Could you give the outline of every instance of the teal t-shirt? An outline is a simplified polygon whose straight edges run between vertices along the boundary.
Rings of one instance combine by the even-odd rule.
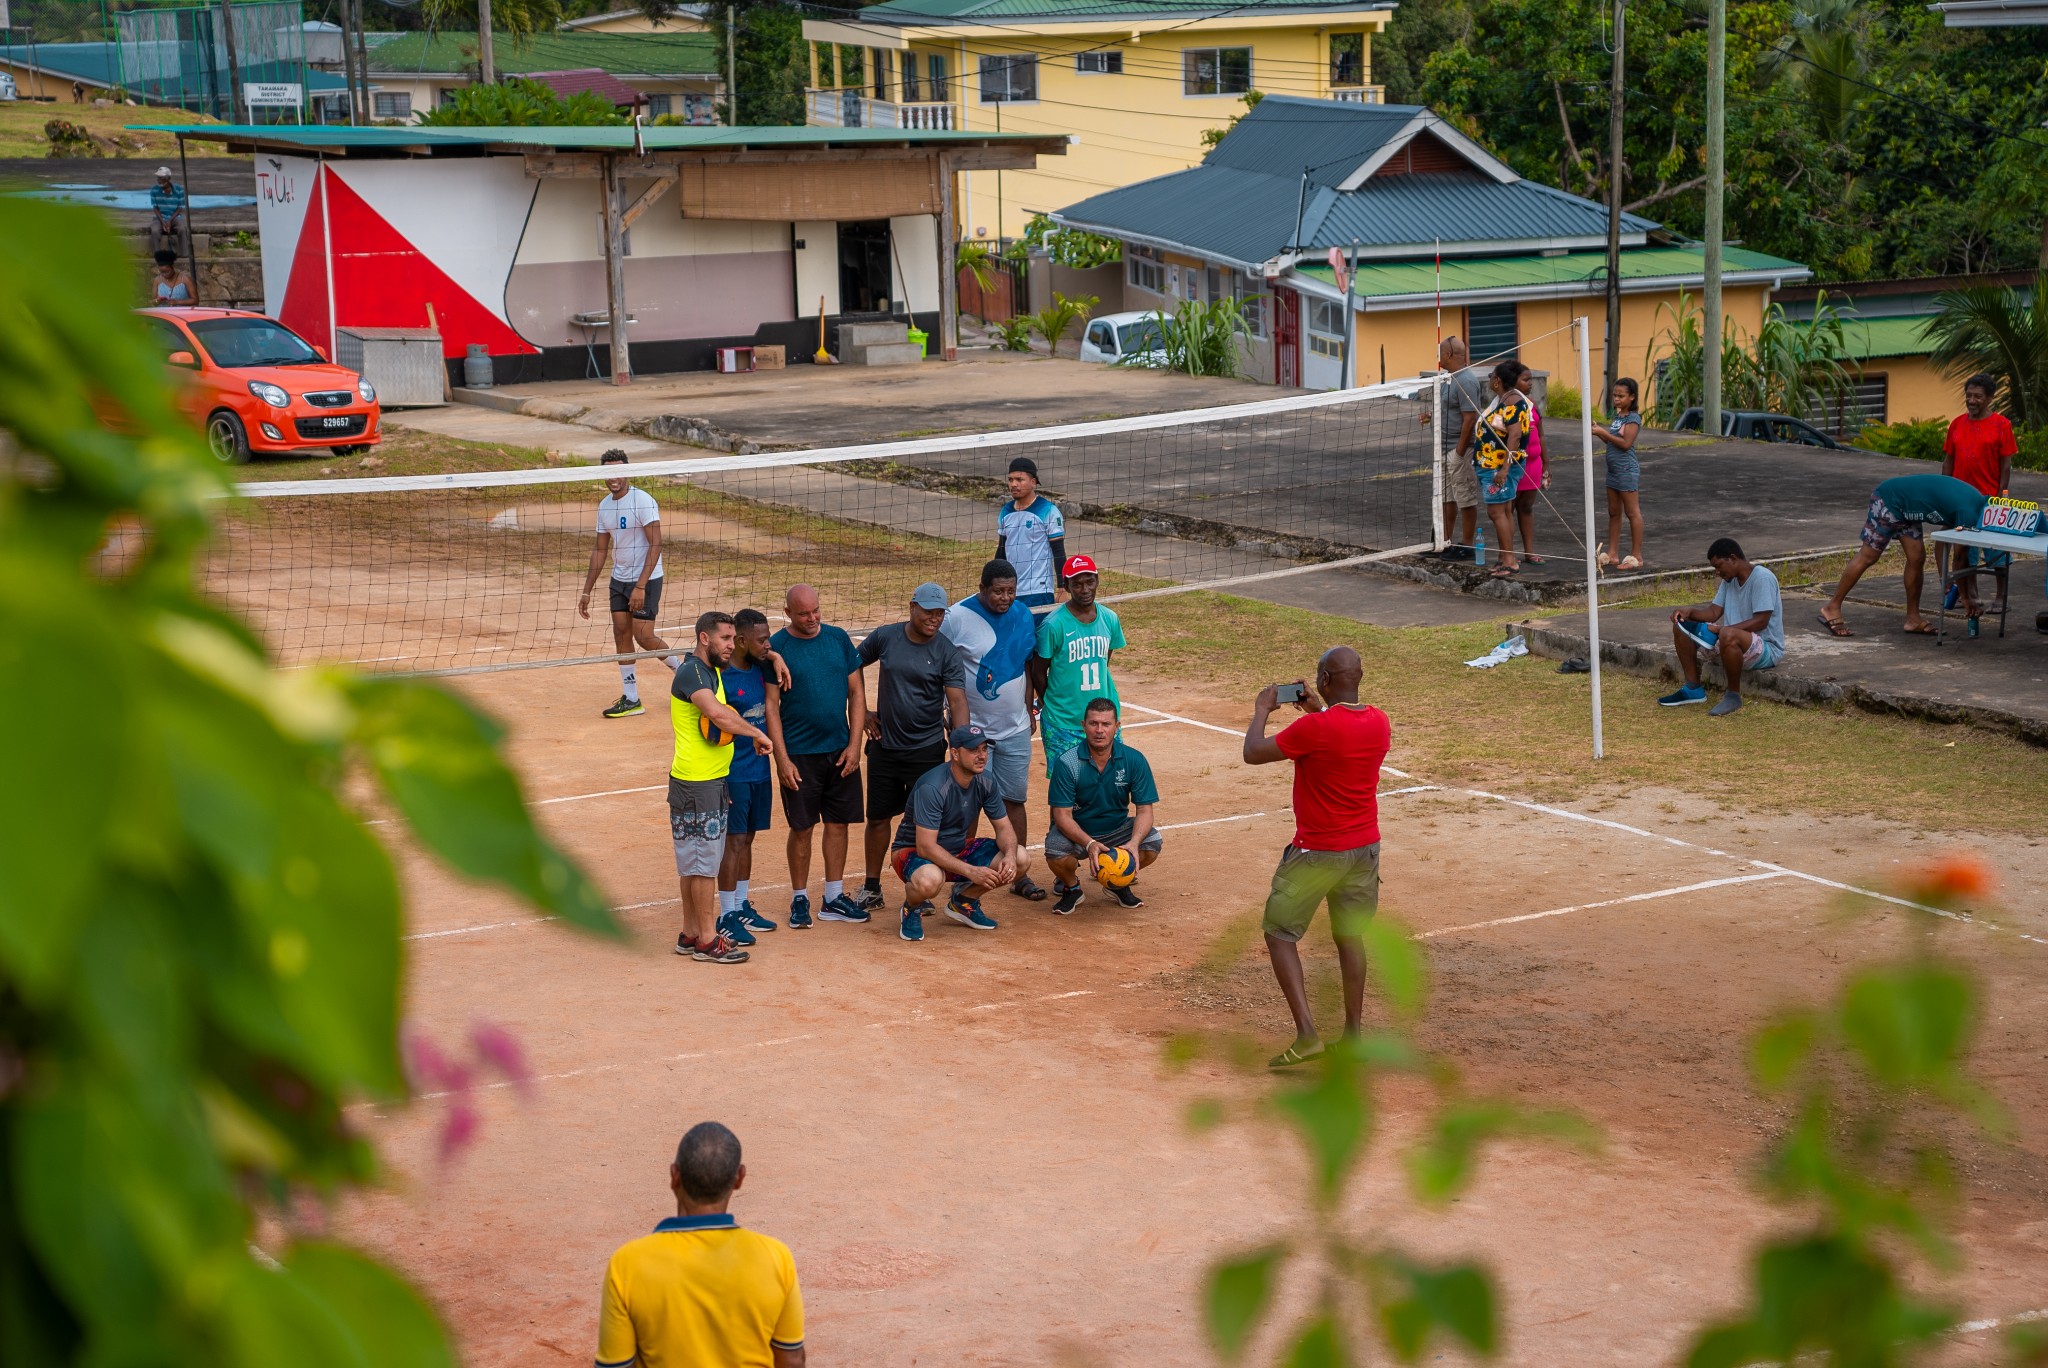
[[[850,739],[848,716],[848,677],[862,667],[856,649],[844,629],[827,624],[813,638],[799,638],[785,628],[771,636],[771,647],[782,656],[791,674],[791,687],[781,693],[780,710],[785,745],[791,755],[835,754],[844,750]]]
[[[1110,671],[1110,653],[1127,645],[1115,611],[1097,604],[1093,621],[1085,624],[1077,620],[1065,604],[1046,616],[1038,631],[1036,655],[1050,663],[1041,713],[1041,727],[1071,732],[1081,732],[1086,704],[1096,697],[1105,697],[1121,706]]]
[[[1952,527],[1973,528],[1978,524],[1987,497],[1962,480],[1938,474],[1915,474],[1886,480],[1876,487],[1875,494],[1899,520],[1907,522],[1933,522]]]
[[[1119,741],[1113,742],[1110,756],[1102,771],[1095,768],[1085,742],[1056,759],[1049,772],[1048,805],[1053,808],[1070,808],[1080,829],[1101,841],[1131,826],[1133,805],[1155,804],[1159,801],[1154,777],[1145,755]]]

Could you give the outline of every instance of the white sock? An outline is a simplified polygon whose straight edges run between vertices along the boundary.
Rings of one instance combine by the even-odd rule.
[[[720,889],[718,895],[721,912],[730,912],[737,909],[738,904],[737,891]]]
[[[737,907],[747,902],[750,880],[738,880],[734,894],[735,900],[734,905]]]
[[[639,702],[636,668],[633,663],[627,662],[619,665],[624,697],[631,701]]]
[[[663,658],[664,664],[673,671],[679,671],[682,662],[680,655],[672,654]]]
[[[843,880],[828,880],[824,882],[823,895],[826,902],[830,902],[843,896],[844,886]]]

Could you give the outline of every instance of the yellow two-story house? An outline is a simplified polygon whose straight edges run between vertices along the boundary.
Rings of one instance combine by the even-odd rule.
[[[1192,167],[1206,151],[1204,131],[1224,129],[1247,109],[1243,98],[1252,92],[1378,103],[1384,94],[1372,81],[1372,40],[1392,16],[1392,4],[1255,0],[1223,9],[1193,0],[885,0],[844,21],[806,20],[802,29],[812,51],[808,122],[815,125],[1067,134],[1068,154],[1032,172],[966,171],[959,179],[959,232],[963,238],[998,239],[1019,235],[1032,214],[1054,210],[1090,195]]]

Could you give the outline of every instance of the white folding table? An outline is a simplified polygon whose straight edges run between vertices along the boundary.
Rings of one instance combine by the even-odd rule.
[[[1970,548],[1985,552],[2001,552],[2016,556],[2034,556],[2048,561],[2048,535],[2022,536],[2006,533],[1974,529],[1952,528],[1927,533],[1927,539],[1940,547]],[[1963,556],[1944,557],[1945,561],[1941,567],[1940,609],[1938,613],[1937,646],[1945,642],[1945,620],[1949,590],[1954,583],[1965,576],[1979,576],[1995,572],[1996,567],[1981,564],[1974,566],[1962,565]],[[1999,619],[1999,636],[2005,635],[2007,603],[2001,601]]]

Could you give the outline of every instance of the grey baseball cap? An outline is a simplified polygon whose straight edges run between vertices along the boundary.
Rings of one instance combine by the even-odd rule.
[[[914,606],[927,610],[943,610],[949,607],[949,601],[945,590],[937,582],[924,582],[914,591],[911,601]]]

